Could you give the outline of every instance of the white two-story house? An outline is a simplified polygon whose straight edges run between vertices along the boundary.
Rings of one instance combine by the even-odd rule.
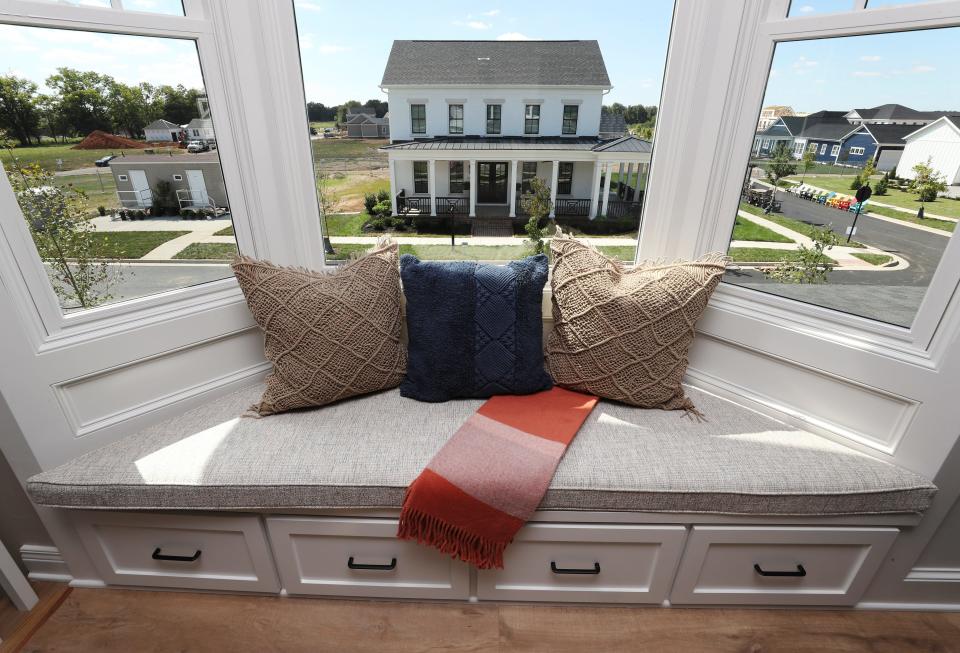
[[[550,187],[555,215],[626,217],[639,214],[652,144],[626,134],[616,137],[601,128],[602,100],[612,87],[597,41],[394,41],[380,87],[387,93],[392,118],[390,144],[382,148],[388,152],[392,201],[395,215],[413,211],[422,214],[517,218],[523,212],[519,195],[528,192],[532,177],[539,177]],[[614,172],[621,183],[611,185]]]

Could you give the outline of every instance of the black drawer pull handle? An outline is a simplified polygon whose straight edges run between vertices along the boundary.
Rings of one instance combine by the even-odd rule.
[[[802,564],[797,564],[797,569],[794,571],[765,571],[758,564],[754,564],[754,571],[761,576],[768,577],[802,577],[806,576],[806,571]]]
[[[152,555],[153,560],[175,561],[180,562],[192,562],[197,560],[200,558],[202,551],[198,549],[192,556],[182,556],[162,554],[160,547],[156,547]]]
[[[554,561],[551,561],[550,567],[552,572],[555,574],[568,574],[591,575],[596,575],[601,572],[601,568],[599,562],[595,562],[592,569],[584,569],[562,568],[558,567]]]
[[[351,569],[356,570],[376,570],[387,571],[394,570],[397,565],[397,559],[393,557],[389,564],[369,564],[355,563],[352,555],[348,560],[347,566]]]

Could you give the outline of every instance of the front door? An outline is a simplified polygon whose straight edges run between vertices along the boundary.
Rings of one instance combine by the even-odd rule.
[[[135,203],[138,208],[144,208],[149,207],[152,203],[152,193],[144,170],[129,170],[129,177],[134,193]]]
[[[507,162],[479,162],[477,180],[478,185],[477,194],[477,202],[487,204],[507,204]]]
[[[190,198],[194,206],[206,206],[209,202],[203,174],[202,170],[185,170],[190,193]]]

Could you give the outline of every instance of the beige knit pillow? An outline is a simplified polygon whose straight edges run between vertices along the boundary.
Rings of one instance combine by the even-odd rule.
[[[548,369],[557,384],[579,391],[646,408],[681,409],[698,414],[682,390],[681,381],[687,365],[688,350],[694,336],[694,324],[703,312],[725,269],[726,256],[711,253],[696,261],[670,264],[647,264],[628,269],[588,245],[566,236],[553,238],[550,245],[554,261],[551,280],[554,324],[546,349]]]
[[[348,397],[396,387],[404,377],[407,359],[405,346],[401,342],[402,314],[397,245],[387,242],[332,274],[283,267],[245,257],[236,258],[232,266],[254,318],[265,334],[265,355],[273,364],[262,399],[252,410],[262,416],[298,408],[320,406]]]

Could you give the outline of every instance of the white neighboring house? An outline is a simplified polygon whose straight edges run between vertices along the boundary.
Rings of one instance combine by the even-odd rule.
[[[602,98],[612,87],[597,40],[585,41],[394,41],[381,84],[391,109],[390,144],[382,148],[388,153],[394,214],[410,212],[449,215],[516,217],[523,211],[518,195],[528,191],[532,177],[540,177],[551,189],[555,215],[627,217],[639,217],[643,191],[638,188],[649,166],[651,143],[629,135],[604,140],[600,133]],[[614,171],[624,183],[611,193],[611,178]]]
[[[932,167],[946,178],[948,185],[960,185],[960,115],[945,115],[907,135],[903,139],[906,143],[897,167],[897,176],[906,179],[913,179],[915,174],[912,168],[918,163],[925,163],[930,159]]]
[[[211,142],[216,140],[212,119],[208,118],[195,118],[183,127],[186,133],[187,140],[202,140],[207,142]]]
[[[158,119],[147,125],[144,129],[146,140],[152,142],[177,142],[182,129],[179,125],[163,119]]]

